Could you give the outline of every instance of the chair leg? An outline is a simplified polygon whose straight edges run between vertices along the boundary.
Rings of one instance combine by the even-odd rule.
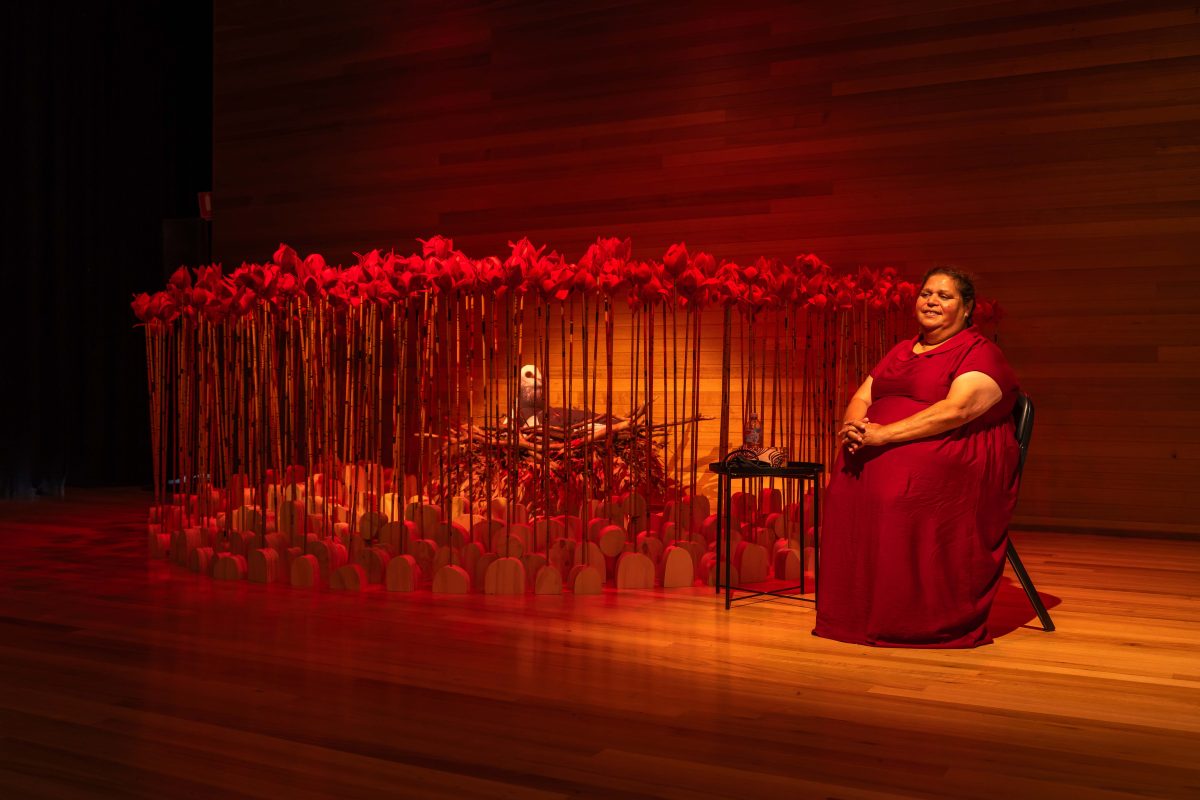
[[[1007,558],[1011,566],[1034,609],[1045,631],[1050,632],[1055,630],[1054,624],[1022,562],[1010,538],[1009,539],[1006,552]]]

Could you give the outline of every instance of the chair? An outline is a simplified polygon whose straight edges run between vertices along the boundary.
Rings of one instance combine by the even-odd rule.
[[[1029,396],[1022,392],[1018,393],[1013,413],[1015,424],[1015,432],[1019,445],[1019,458],[1017,474],[1018,489],[1032,434],[1034,415],[1034,406]],[[1006,555],[1011,566],[1035,611],[1045,632],[1055,631],[1054,624],[1022,562],[1011,539],[1009,537]]]

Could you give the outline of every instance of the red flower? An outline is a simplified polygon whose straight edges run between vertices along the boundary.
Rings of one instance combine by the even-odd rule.
[[[172,275],[168,282],[168,286],[173,289],[182,291],[190,289],[192,285],[192,275],[186,266],[180,266]]]
[[[708,281],[698,268],[690,266],[676,278],[675,287],[680,296],[680,303],[685,306],[700,303],[708,285]]]
[[[664,256],[663,263],[666,270],[672,278],[676,278],[691,265],[687,249],[686,244],[681,242],[670,246]]]
[[[138,320],[144,323],[150,320],[151,296],[147,293],[143,292],[134,296],[131,307]]]
[[[573,290],[587,294],[595,291],[598,285],[597,280],[590,269],[578,264],[576,265],[571,265],[574,269],[572,280],[572,288]]]
[[[288,245],[281,243],[279,247],[273,255],[273,262],[286,272],[294,274],[301,268],[302,264],[296,251]]]
[[[453,240],[439,235],[436,235],[428,240],[421,239],[417,239],[423,246],[423,256],[444,259],[449,258],[453,252]]]

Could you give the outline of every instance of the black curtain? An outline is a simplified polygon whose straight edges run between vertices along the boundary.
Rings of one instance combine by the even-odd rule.
[[[212,3],[91,2],[6,4],[3,12],[3,127],[5,161],[0,262],[4,281],[0,441],[0,498],[60,493],[63,486],[147,484],[150,463],[143,336],[128,306],[133,292],[161,289],[165,278],[162,235],[164,218],[198,217],[197,192],[212,188]]]

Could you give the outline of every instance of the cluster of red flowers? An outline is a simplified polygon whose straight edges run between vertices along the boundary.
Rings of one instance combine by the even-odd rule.
[[[615,302],[623,299],[632,307],[670,303],[693,308],[734,306],[748,314],[775,308],[803,306],[816,310],[863,308],[877,313],[889,308],[911,308],[918,287],[901,279],[892,267],[835,275],[831,267],[813,254],[798,256],[790,263],[761,257],[751,265],[717,261],[707,252],[689,253],[684,243],[671,245],[660,262],[633,259],[630,239],[599,238],[577,262],[569,262],[556,252],[534,247],[527,238],[511,244],[511,255],[503,260],[495,256],[473,259],[454,249],[452,239],[436,236],[422,242],[422,253],[404,256],[372,250],[351,267],[330,267],[318,253],[302,259],[293,248],[281,244],[269,264],[244,264],[226,276],[218,264],[191,270],[180,266],[162,292],[137,294],[131,306],[142,323],[170,322],[183,315],[219,322],[249,314],[257,309],[283,306],[300,297],[340,309],[371,303],[387,306],[430,292],[498,297],[524,293],[542,301],[564,302],[575,296],[606,297]],[[996,320],[998,310],[993,302],[978,298],[974,319],[980,322]]]

